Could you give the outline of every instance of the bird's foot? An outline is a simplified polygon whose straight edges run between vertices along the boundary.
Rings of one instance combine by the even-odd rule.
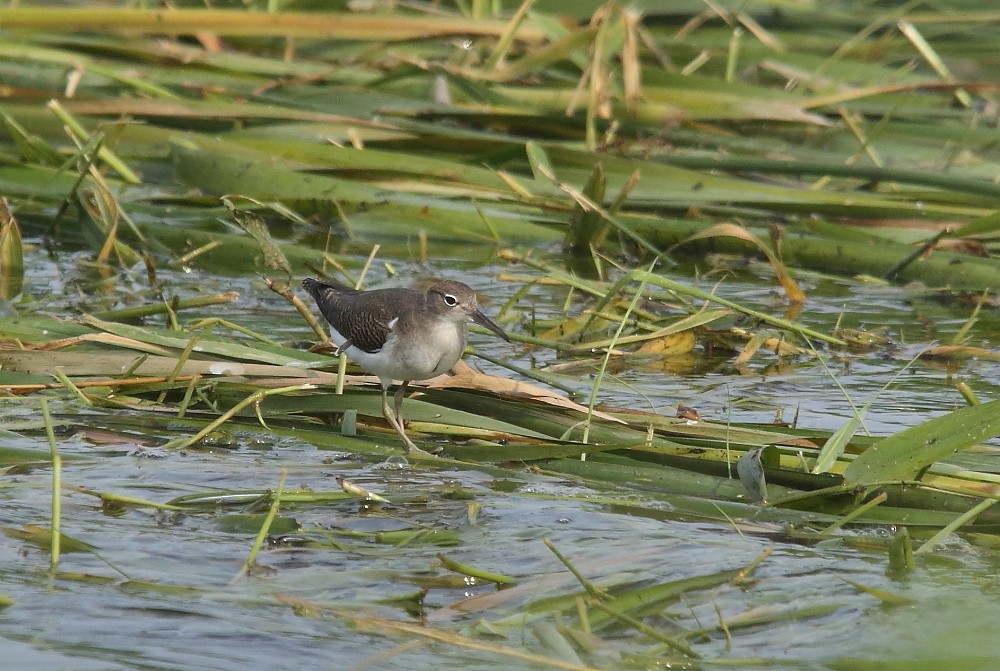
[[[432,453],[422,449],[415,444],[405,433],[400,425],[400,427],[396,427],[397,433],[404,442],[404,451],[408,454],[415,454],[423,456],[436,456],[437,453],[441,452],[443,448],[437,448]]]

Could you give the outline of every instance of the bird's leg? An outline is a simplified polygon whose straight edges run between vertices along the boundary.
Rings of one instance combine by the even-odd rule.
[[[400,426],[404,426],[401,412],[402,408],[402,403],[409,381],[402,381],[402,384],[397,389],[394,396],[394,411]]]
[[[395,414],[389,408],[387,388],[383,388],[382,399],[382,407],[383,415],[403,441],[405,451],[409,453],[411,451],[423,454],[428,454],[416,446],[409,438],[406,434],[398,408],[401,408],[401,395],[398,390],[395,396],[397,410]]]
[[[382,410],[384,418],[388,421],[390,425],[400,436],[404,438],[404,442],[410,443],[409,439],[407,439],[396,415],[392,411],[389,406],[388,397],[388,390],[383,387],[382,398]],[[407,445],[407,450],[409,450],[409,445]]]

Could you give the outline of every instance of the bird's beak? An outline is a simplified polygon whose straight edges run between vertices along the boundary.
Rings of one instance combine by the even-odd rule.
[[[509,343],[510,339],[508,336],[502,329],[478,309],[471,313],[471,319],[476,323],[486,328]]]

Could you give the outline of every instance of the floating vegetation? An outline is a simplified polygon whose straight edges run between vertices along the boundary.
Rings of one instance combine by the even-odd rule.
[[[4,160],[0,164],[0,433],[0,491],[12,509],[0,530],[18,549],[5,562],[0,608],[16,618],[20,604],[66,591],[140,596],[126,608],[216,617],[214,608],[329,623],[357,668],[431,647],[477,669],[503,664],[562,669],[679,667],[858,668],[843,650],[791,659],[795,641],[754,635],[804,622],[811,651],[815,626],[875,604],[887,612],[922,602],[904,586],[927,568],[956,559],[942,548],[998,546],[1000,400],[994,387],[950,380],[957,390],[913,426],[882,437],[869,433],[866,414],[918,364],[954,371],[995,364],[1000,246],[996,12],[959,0],[928,8],[857,3],[643,3],[644,12],[616,3],[529,2],[523,4],[464,2],[316,12],[263,8],[14,7],[0,10]],[[418,384],[406,400],[407,434],[428,453],[406,454],[383,417],[378,382],[324,350],[325,335],[296,288],[302,276],[336,277],[353,284],[439,259],[460,270],[490,264],[509,301],[492,311],[515,343],[518,362],[479,350],[493,375],[459,364],[453,374]],[[681,405],[672,413],[607,402],[609,388],[645,397],[628,372],[691,373],[715,356],[735,375],[764,375],[807,361],[852,409],[836,428],[814,429],[792,420],[749,424]],[[900,338],[875,317],[869,330],[848,317],[870,307],[846,303],[836,323],[808,318],[818,293],[832,286],[883,290],[921,305],[946,304],[955,323],[947,337]],[[836,575],[835,585],[788,585],[802,571],[785,569],[774,547],[840,552],[879,572]],[[126,643],[85,640],[103,662],[162,667],[162,655],[135,656],[134,640],[154,640],[160,625],[120,623]],[[700,548],[692,562],[670,561],[694,541],[629,536],[644,524],[725,530],[729,547]],[[863,404],[838,373],[864,355],[889,362],[896,376]],[[210,655],[234,667],[256,657],[228,639]],[[40,640],[71,658],[80,641],[44,641],[31,618],[16,641]],[[763,289],[752,298],[730,290],[733,277],[751,277]],[[594,513],[614,518],[611,528],[572,523]],[[563,309],[524,308],[536,290]],[[264,296],[251,314],[236,283]],[[371,640],[400,641],[387,653],[372,652]]]

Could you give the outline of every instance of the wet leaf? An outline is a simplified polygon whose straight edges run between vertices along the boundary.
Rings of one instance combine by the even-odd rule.
[[[911,538],[906,527],[902,527],[895,532],[890,540],[888,551],[889,569],[892,571],[909,573],[916,569]]]
[[[607,221],[596,211],[584,209],[580,203],[576,202],[568,224],[566,238],[564,242],[564,251],[573,254],[588,255],[591,248],[596,249],[600,248],[610,227]],[[596,162],[594,169],[582,191],[587,198],[596,203],[604,203],[606,180],[601,164]]]
[[[933,419],[878,441],[855,459],[844,472],[845,482],[853,487],[900,479],[913,478],[919,470],[959,451],[1000,435],[1000,399],[975,406],[963,408]]]
[[[742,455],[737,462],[737,470],[740,480],[747,492],[754,500],[766,502],[767,498],[767,492],[764,471],[759,458],[760,448],[755,448]]]
[[[16,143],[22,159],[25,163],[33,163],[55,167],[63,164],[63,158],[59,155],[58,151],[39,137],[30,133],[8,113],[0,113],[0,117],[2,117],[8,133]]]
[[[437,557],[445,568],[470,577],[475,579],[502,585],[514,585],[518,582],[515,578],[474,568],[458,562],[444,555],[439,553]]]
[[[694,348],[696,341],[694,332],[690,329],[682,332],[663,336],[655,339],[645,341],[637,351],[640,354],[649,354],[661,356],[675,356],[690,353]]]
[[[26,525],[22,528],[0,527],[0,531],[10,537],[21,540],[46,551],[50,550],[54,538],[51,529],[32,524]],[[61,553],[96,553],[95,547],[64,534],[59,534],[59,547]]]
[[[876,598],[885,606],[900,606],[912,604],[914,600],[888,591],[872,587],[853,581],[841,578],[848,584],[860,591],[870,595]]]
[[[710,227],[691,236],[678,244],[680,245],[697,240],[722,236],[731,237],[747,242],[765,256],[771,265],[779,282],[792,303],[802,303],[805,299],[805,295],[788,272],[784,264],[774,250],[745,228],[734,224],[722,223]]]
[[[23,252],[20,231],[6,198],[0,198],[0,298],[12,300],[19,296],[22,290],[24,275],[24,265]]]
[[[336,480],[344,492],[355,498],[381,503],[390,503],[388,499],[376,494],[361,486],[338,475],[337,474]]]
[[[256,241],[264,256],[264,263],[268,268],[283,272],[290,278],[293,273],[290,264],[278,245],[272,237],[263,219],[253,211],[238,209],[229,198],[224,198],[223,201],[236,223]]]
[[[953,345],[942,345],[925,349],[920,354],[921,358],[936,359],[947,361],[961,361],[969,359],[977,359],[987,361],[1000,361],[1000,351],[992,350],[980,347]]]
[[[855,414],[828,438],[821,448],[814,467],[811,472],[815,474],[829,472],[833,466],[843,453],[846,447],[857,431],[863,424],[860,414]]]

